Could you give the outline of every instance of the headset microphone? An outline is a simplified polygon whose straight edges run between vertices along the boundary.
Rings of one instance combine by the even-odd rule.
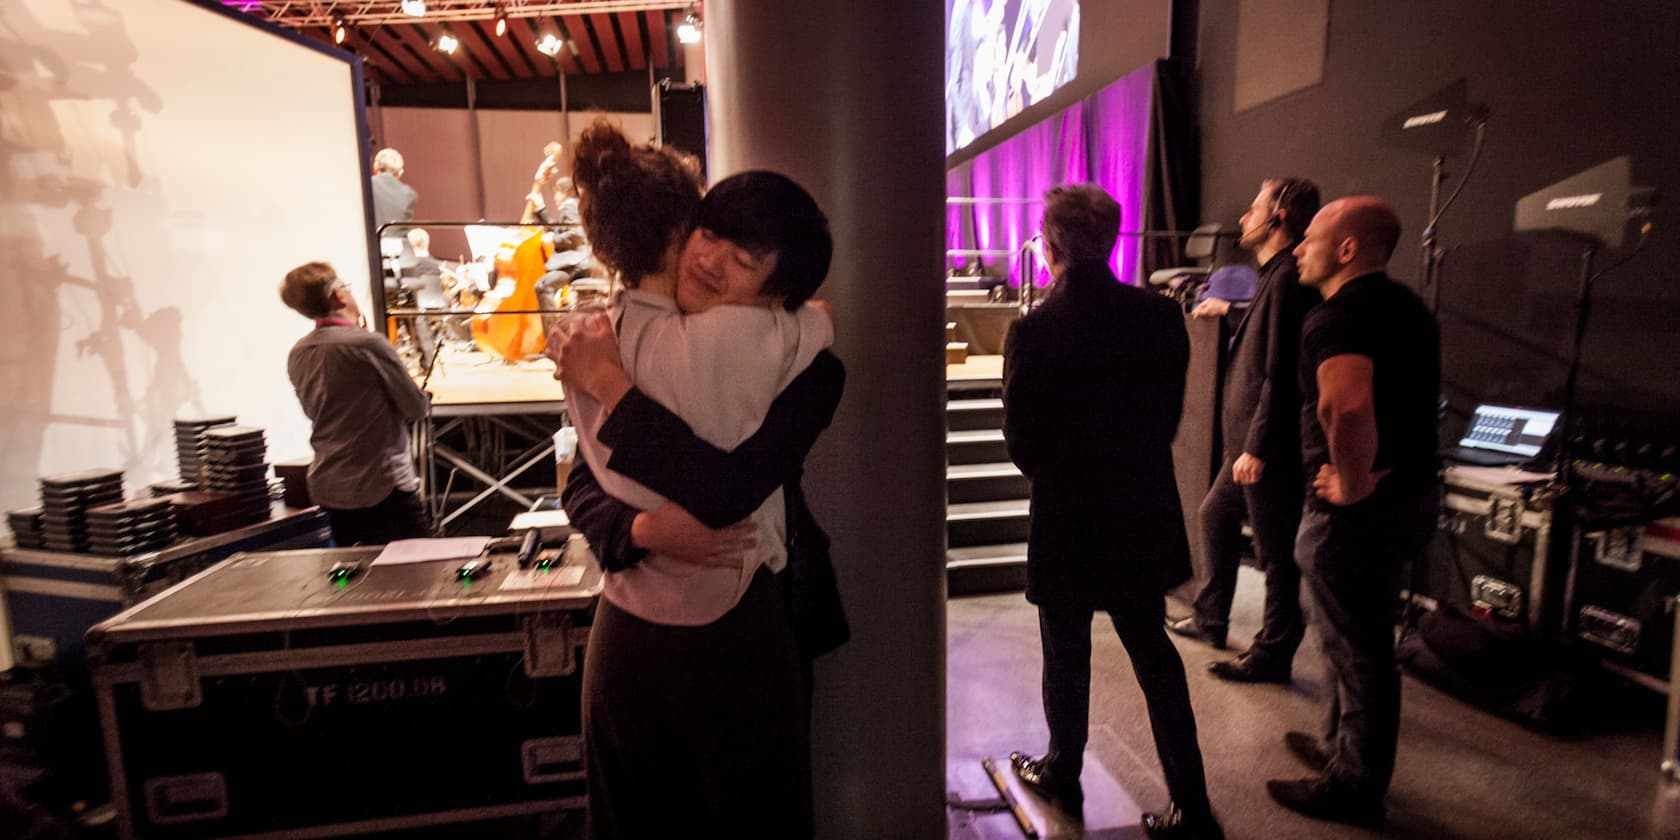
[[[1283,223],[1281,212],[1285,200],[1291,190],[1297,186],[1296,179],[1290,178],[1282,181],[1274,198],[1272,212],[1267,222],[1267,227],[1275,229],[1281,227]]]

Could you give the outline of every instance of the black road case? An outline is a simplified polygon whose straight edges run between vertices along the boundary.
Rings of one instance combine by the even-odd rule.
[[[1567,586],[1569,635],[1612,661],[1663,681],[1671,679],[1671,665],[1676,619],[1676,601],[1680,594],[1680,519],[1667,519],[1629,527],[1577,533]]]
[[[602,575],[579,538],[537,587],[513,589],[503,584],[516,569],[511,555],[498,555],[481,577],[458,577],[459,560],[367,567],[379,548],[240,554],[89,630],[88,649],[122,838],[156,838],[340,836],[583,807],[584,798],[580,710],[581,659]]]
[[[74,685],[84,684],[83,637],[90,626],[191,576],[237,552],[309,548],[327,545],[331,536],[328,517],[320,508],[288,509],[277,507],[269,520],[211,536],[188,539],[161,550],[123,557],[18,548],[0,549],[0,587],[4,588],[16,657],[20,664],[52,667]]]
[[[1443,472],[1444,493],[1438,530],[1411,582],[1414,594],[1471,613],[1518,623],[1537,635],[1555,634],[1560,626],[1559,605],[1563,569],[1551,558],[1552,520],[1549,501],[1539,496],[1530,485],[1494,481],[1489,470],[1450,467]]]

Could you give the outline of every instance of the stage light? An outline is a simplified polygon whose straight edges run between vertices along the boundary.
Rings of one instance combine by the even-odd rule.
[[[557,57],[561,50],[565,48],[565,41],[550,31],[538,39],[535,45],[539,52],[551,58]]]
[[[400,10],[405,14],[416,17],[423,17],[427,11],[425,0],[401,0],[400,6]]]
[[[677,28],[677,36],[680,43],[685,44],[695,44],[700,42],[703,22],[697,7],[692,7],[681,24]]]
[[[434,49],[445,54],[452,55],[456,53],[460,45],[459,39],[446,32],[439,35],[434,43]]]
[[[506,14],[505,7],[500,4],[496,7],[495,26],[495,33],[497,37],[504,37],[508,28],[508,20]]]
[[[341,18],[334,21],[333,36],[335,44],[343,44],[347,36],[347,27],[344,20]]]

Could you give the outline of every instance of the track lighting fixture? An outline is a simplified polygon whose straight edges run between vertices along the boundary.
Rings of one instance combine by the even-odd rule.
[[[698,4],[690,7],[683,21],[677,28],[677,36],[680,43],[685,44],[695,44],[700,42],[703,24]]]
[[[535,45],[539,52],[551,58],[555,58],[566,45],[565,41],[552,32],[545,32],[537,41]]]

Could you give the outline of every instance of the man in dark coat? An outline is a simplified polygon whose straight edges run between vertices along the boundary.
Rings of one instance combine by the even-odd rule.
[[[1244,539],[1241,531],[1245,520],[1252,526],[1254,552],[1267,581],[1262,626],[1247,651],[1232,660],[1213,663],[1209,670],[1215,677],[1238,682],[1289,682],[1292,662],[1306,630],[1299,599],[1300,573],[1292,558],[1304,491],[1300,452],[1298,362],[1301,328],[1308,311],[1321,299],[1317,291],[1301,286],[1293,251],[1319,207],[1319,190],[1308,180],[1287,178],[1266,180],[1240,221],[1240,244],[1252,251],[1260,265],[1260,287],[1232,335],[1222,403],[1223,458],[1221,468],[1199,511],[1211,573],[1193,600],[1194,614],[1168,623],[1169,630],[1224,648]],[[1200,305],[1193,314],[1220,316],[1226,313],[1211,299]]]
[[[1170,450],[1181,415],[1189,344],[1179,308],[1170,300],[1120,283],[1106,264],[1118,236],[1121,208],[1105,191],[1089,185],[1055,188],[1047,194],[1043,225],[1045,256],[1056,282],[1044,304],[1012,326],[1004,352],[1004,432],[1010,455],[1033,485],[1026,598],[1039,608],[1044,665],[1043,696],[1051,743],[1040,759],[1014,752],[1011,757],[1019,778],[1077,818],[1084,801],[1079,779],[1088,726],[1092,615],[1106,611],[1129,655],[1147,703],[1155,741],[1173,803],[1164,813],[1144,815],[1150,836],[1222,837],[1210,806],[1183,665],[1164,628],[1164,593],[1190,576],[1191,568]]]

